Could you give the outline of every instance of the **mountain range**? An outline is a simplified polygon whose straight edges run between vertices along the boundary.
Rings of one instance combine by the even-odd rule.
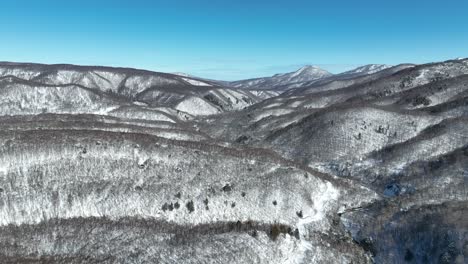
[[[468,58],[426,64],[366,65],[344,73],[332,74],[315,66],[305,66],[294,72],[279,74],[270,77],[230,82],[205,79],[179,73],[172,74],[127,68],[0,62],[0,256],[3,263],[468,263]]]
[[[331,73],[316,66],[309,66],[300,67],[301,68],[294,72],[280,74],[276,74],[271,77],[259,78],[237,81],[228,83],[230,86],[238,88],[259,89],[274,89],[279,86],[290,84],[316,80],[333,75]]]
[[[244,89],[265,90],[269,90],[284,91],[289,89],[301,87],[309,85],[321,80],[331,80],[351,78],[368,75],[393,67],[389,65],[379,64],[367,64],[348,71],[337,74],[333,74],[317,66],[310,65],[306,65],[293,72],[285,73],[279,73],[269,77],[256,78],[236,81],[225,81],[215,80],[197,77],[192,75],[180,72],[172,73],[180,76],[194,78],[216,83],[221,86]]]

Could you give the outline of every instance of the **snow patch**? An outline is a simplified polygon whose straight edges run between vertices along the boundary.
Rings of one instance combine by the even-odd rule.
[[[216,114],[220,112],[221,111],[214,106],[200,98],[196,97],[190,97],[185,100],[179,103],[175,108],[180,111],[186,112],[192,115],[209,115]]]
[[[93,114],[100,115],[108,115],[110,112],[115,110],[119,108],[118,106],[112,106],[110,107],[102,108],[97,111],[93,112]]]
[[[172,74],[184,77],[194,77],[189,74],[181,72],[173,72],[175,73],[170,73]]]
[[[310,198],[314,201],[314,214],[309,216],[310,215],[305,215],[304,218],[299,220],[298,226],[302,227],[313,222],[319,221],[325,219],[325,213],[327,209],[327,203],[330,201],[336,201],[339,195],[339,191],[328,181],[321,189],[321,195],[317,195]],[[303,232],[304,230],[299,229]]]
[[[0,174],[6,174],[8,172],[8,168],[6,166],[0,165]]]
[[[148,106],[148,104],[143,102],[138,101],[134,101],[133,104],[139,106]]]
[[[212,85],[198,80],[186,78],[182,78],[184,81],[192,85],[197,86],[212,86]]]

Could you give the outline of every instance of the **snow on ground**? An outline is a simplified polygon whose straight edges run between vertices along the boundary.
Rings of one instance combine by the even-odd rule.
[[[107,115],[111,112],[119,108],[119,106],[110,106],[108,107],[102,108],[97,110],[91,113],[94,113],[92,114],[103,115]]]
[[[125,93],[134,94],[140,93],[142,92],[150,87],[155,86],[159,86],[159,87],[167,85],[174,85],[179,83],[178,81],[160,76],[154,75],[156,76],[140,76],[136,75],[130,77],[126,79],[125,83],[125,87],[129,90]]]
[[[260,113],[253,118],[253,121],[256,122],[264,118],[271,116],[279,116],[288,114],[294,111],[293,109],[288,109],[279,108],[275,109],[272,109],[264,111]]]
[[[212,86],[212,85],[198,80],[186,78],[182,78],[184,81],[192,85],[197,86]]]
[[[187,112],[188,114],[195,115],[209,115],[216,114],[220,112],[220,110],[214,106],[200,98],[196,97],[189,97],[178,104],[175,108],[180,111]]]
[[[172,74],[184,77],[194,77],[189,74],[181,72],[172,72],[174,73],[170,73]]]
[[[139,106],[148,106],[148,104],[144,102],[136,101],[134,101],[133,104]]]
[[[249,90],[250,93],[260,98],[261,99],[267,99],[276,96],[278,96],[280,93],[276,91],[260,90]]]
[[[120,118],[135,119],[147,120],[156,121],[164,121],[173,123],[177,123],[171,115],[164,113],[166,112],[159,111],[155,109],[141,107],[137,107],[139,108],[129,109],[117,108],[107,113],[106,115]]]
[[[222,100],[229,104],[232,108],[232,109],[237,110],[242,109],[251,105],[255,102],[254,101],[249,99],[248,95],[247,95],[242,91],[230,90],[224,89],[226,90],[217,90],[213,93]]]
[[[5,174],[9,171],[8,170],[6,166],[2,165],[1,167],[0,165],[0,173]]]
[[[421,80],[425,79],[427,74],[430,73],[429,69],[422,69],[420,73],[416,78],[415,80]]]
[[[281,106],[283,104],[280,102],[277,102],[269,104],[262,108],[264,109],[268,109]]]
[[[29,80],[36,77],[40,75],[41,72],[21,69],[0,68],[0,76],[15,76],[15,77],[27,80]]]

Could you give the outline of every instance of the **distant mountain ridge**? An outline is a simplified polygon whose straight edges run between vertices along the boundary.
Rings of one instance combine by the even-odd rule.
[[[178,72],[170,73],[178,76],[191,78],[215,83],[221,86],[251,90],[270,90],[285,91],[290,89],[306,87],[311,85],[318,81],[331,81],[358,77],[373,74],[387,69],[393,67],[392,65],[380,64],[367,64],[345,72],[334,74],[327,71],[317,66],[311,65],[306,65],[293,72],[275,74],[269,77],[263,77],[232,81],[225,81],[199,77],[183,72]]]
[[[381,64],[367,64],[369,65],[364,65],[349,71],[344,72],[337,75],[347,75],[354,74],[352,75],[367,74],[372,74],[386,69],[392,67],[391,65]]]
[[[276,74],[270,77],[257,78],[230,82],[230,86],[237,88],[252,89],[273,89],[276,87],[287,84],[292,83],[302,82],[315,80],[330,76],[334,75],[333,74],[316,66],[307,65],[293,72],[278,74]]]
[[[20,98],[22,103],[10,105],[8,101],[0,102],[0,114],[18,114],[46,112],[58,112],[57,108],[67,113],[107,113],[114,116],[131,115],[162,121],[177,122],[180,118],[188,119],[192,116],[214,114],[226,111],[238,110],[277,94],[269,91],[260,91],[232,89],[208,80],[186,76],[128,68],[119,68],[99,66],[84,66],[65,64],[56,64],[52,65],[28,63],[0,62],[0,87],[2,96]]]
[[[251,90],[272,90],[285,91],[289,89],[304,87],[309,85],[317,81],[326,80],[330,79],[330,80],[347,78],[351,78],[373,74],[391,67],[391,65],[379,64],[369,64],[358,67],[352,70],[336,74],[331,73],[317,66],[311,65],[306,65],[293,72],[275,74],[269,77],[263,77],[234,81],[223,81],[197,77],[184,73],[173,73],[176,75],[200,79],[216,83],[223,86]]]

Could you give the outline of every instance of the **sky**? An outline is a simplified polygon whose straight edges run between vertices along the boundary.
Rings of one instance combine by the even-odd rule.
[[[296,0],[281,1],[251,0],[184,0],[153,1],[145,0],[0,0],[0,61],[97,65],[140,68],[164,72],[182,72],[202,77],[224,80],[235,80],[272,75],[276,73],[292,71],[304,65],[316,65],[334,73],[345,71],[361,65],[375,63],[381,64],[418,63],[440,61],[468,56],[468,1],[464,0],[404,0],[326,0],[310,1]]]

